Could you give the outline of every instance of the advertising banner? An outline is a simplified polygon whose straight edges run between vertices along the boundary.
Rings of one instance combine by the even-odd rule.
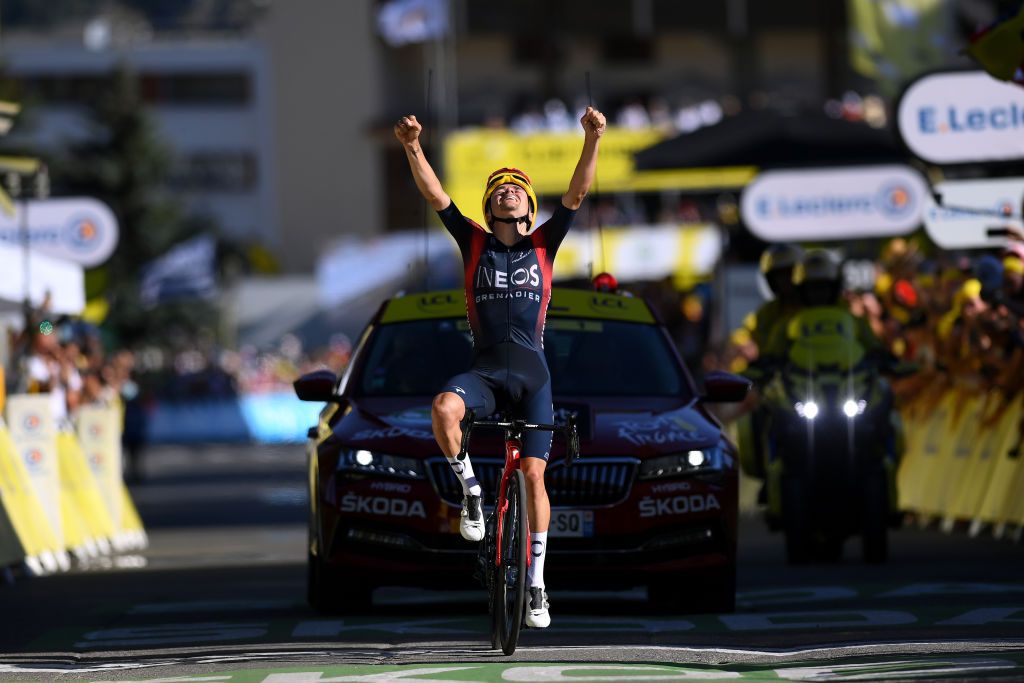
[[[61,496],[58,455],[56,441],[56,425],[52,415],[49,394],[9,395],[7,402],[7,421],[10,434],[21,456],[36,494],[42,505],[51,528],[55,531],[59,545],[64,546],[64,538],[61,511]]]
[[[117,219],[107,205],[95,199],[83,197],[40,200],[16,201],[14,214],[10,215],[0,212],[0,244],[11,246],[20,246],[22,242],[22,228],[27,225],[31,249],[36,252],[89,267],[101,264],[107,260],[117,246],[119,235]]]
[[[921,159],[936,164],[949,164],[1020,159],[1024,156],[1024,89],[1016,85],[998,81],[982,71],[932,73],[919,79],[907,88],[899,103],[897,118],[899,132],[908,148]]]
[[[942,182],[935,186],[935,197],[929,195],[926,199],[924,215],[925,228],[929,236],[936,244],[944,249],[997,248],[1007,245],[1005,230],[1009,228],[1024,231],[1024,223],[1021,216],[1021,207],[1024,200],[1024,178],[1000,178]]]
[[[824,168],[793,171],[771,171],[761,174],[744,190],[741,200],[741,213],[745,224],[757,237],[768,242],[815,241],[897,236],[911,232],[920,224],[925,198],[928,194],[927,184],[919,174],[909,167],[898,165]]]
[[[49,294],[49,313],[79,315],[86,305],[83,267],[78,264],[44,255],[36,250],[31,250],[27,264],[22,249],[7,244],[0,239],[0,311],[21,310],[26,294],[33,305],[39,307]],[[26,293],[26,280],[29,289]]]
[[[77,434],[87,463],[100,489],[104,502],[115,525],[120,529],[121,523],[121,508],[120,485],[122,480],[121,435],[120,414],[117,408],[110,406],[88,405],[80,407],[77,414]]]

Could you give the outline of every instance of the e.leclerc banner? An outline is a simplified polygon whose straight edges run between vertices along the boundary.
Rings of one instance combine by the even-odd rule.
[[[993,249],[1005,247],[1007,243],[1006,227],[1019,231],[1024,230],[1021,210],[1024,199],[1024,177],[1010,178],[976,179],[942,182],[935,186],[935,195],[941,200],[937,203],[932,195],[926,198],[924,217],[925,228],[930,238],[943,249]]]
[[[768,242],[815,241],[898,236],[912,232],[921,222],[924,199],[928,192],[924,179],[912,168],[900,165],[823,168],[793,171],[771,171],[760,174],[744,191],[741,200],[742,218],[749,229],[759,238]]]
[[[21,245],[23,224],[27,224],[31,249],[56,258],[74,262],[86,267],[98,266],[108,259],[116,247],[119,237],[118,224],[114,215],[107,205],[96,199],[84,197],[16,201],[14,215],[7,215],[0,211],[0,242],[15,246]]]
[[[1024,90],[1020,86],[999,81],[982,71],[941,72],[923,76],[908,87],[899,102],[897,119],[899,132],[907,147],[919,158],[935,164],[951,164],[1019,159],[1024,158]]]

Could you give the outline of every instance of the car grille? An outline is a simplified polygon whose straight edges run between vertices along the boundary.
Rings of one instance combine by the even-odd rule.
[[[545,483],[551,505],[555,507],[581,507],[611,505],[621,501],[627,497],[636,471],[637,461],[629,458],[596,458],[578,461],[567,467],[559,463],[550,465],[545,474]],[[461,504],[463,495],[461,486],[446,460],[430,460],[429,470],[436,490],[445,501],[456,505]],[[474,472],[485,493],[484,500],[490,503],[498,484],[505,461],[479,459],[473,458],[472,463]]]

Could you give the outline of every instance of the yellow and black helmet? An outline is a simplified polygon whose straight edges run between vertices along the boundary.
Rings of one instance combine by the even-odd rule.
[[[760,260],[760,270],[762,274],[767,275],[774,271],[785,269],[793,269],[803,260],[803,250],[798,246],[784,243],[771,245],[762,254]]]
[[[842,261],[835,253],[824,249],[813,249],[808,252],[800,263],[795,267],[793,275],[793,284],[800,285],[807,282],[840,282],[842,277]]]
[[[519,169],[510,167],[505,167],[494,171],[488,178],[482,201],[483,216],[487,216],[489,209],[489,199],[497,187],[506,184],[514,184],[524,188],[529,200],[529,211],[528,216],[529,228],[532,228],[536,218],[538,205],[537,198],[528,175]]]

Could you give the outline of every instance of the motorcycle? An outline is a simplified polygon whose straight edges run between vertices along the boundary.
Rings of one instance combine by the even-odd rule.
[[[768,526],[784,532],[788,562],[838,561],[847,537],[861,535],[863,559],[874,564],[886,561],[888,554],[888,529],[898,525],[896,470],[902,446],[892,393],[883,371],[905,374],[910,368],[897,369],[874,354],[867,354],[852,333],[855,320],[841,307],[814,307],[801,312],[790,326],[796,331],[787,357],[779,360],[763,389],[761,410],[765,420],[761,430]]]

